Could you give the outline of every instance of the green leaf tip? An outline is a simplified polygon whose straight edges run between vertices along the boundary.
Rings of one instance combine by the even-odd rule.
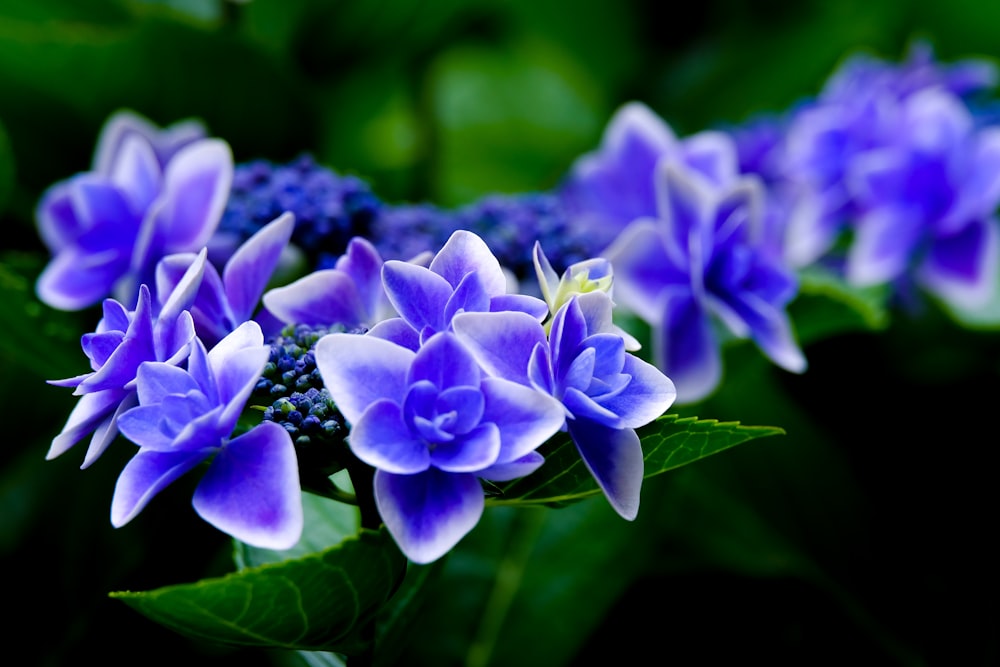
[[[782,428],[771,426],[746,426],[734,421],[730,422],[673,415],[664,415],[637,430],[643,448],[646,478],[680,467],[754,439],[786,433]],[[599,488],[567,434],[561,433],[539,450],[546,457],[546,463],[536,472],[529,476],[493,487],[488,502],[495,505],[542,505],[558,507],[601,493]]]
[[[216,578],[140,592],[111,592],[110,597],[119,599],[156,622],[187,636],[231,645],[327,651],[350,653],[360,650],[357,630],[372,618],[393,593],[405,571],[406,561],[385,530],[374,531],[364,529],[334,547],[296,559],[260,565]]]

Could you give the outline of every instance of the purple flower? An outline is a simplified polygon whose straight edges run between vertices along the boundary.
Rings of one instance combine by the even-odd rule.
[[[927,219],[918,208],[943,205],[950,196],[968,194],[982,202],[993,195],[989,175],[969,173],[996,161],[991,155],[979,167],[957,165],[963,151],[969,152],[968,164],[980,160],[971,137],[977,124],[962,96],[995,85],[997,74],[995,66],[985,61],[965,61],[948,66],[934,62],[931,49],[919,42],[911,49],[907,62],[892,64],[862,54],[849,59],[830,77],[818,98],[791,113],[775,167],[786,185],[794,188],[795,207],[786,223],[786,257],[794,267],[803,267],[837,253],[836,243],[860,224],[868,228],[864,236],[898,235],[903,250],[892,258],[872,258],[883,251],[881,242],[867,237],[855,254],[852,281],[862,284],[888,280],[890,273],[899,273],[899,263],[914,247],[914,237],[926,237]],[[993,232],[980,225],[959,237],[945,240],[941,263],[948,264],[949,283],[972,282],[984,259],[973,255],[988,245]],[[863,183],[869,173],[894,171],[887,202],[874,202],[883,196]],[[900,210],[902,190],[908,187],[919,201],[909,213]],[[968,193],[959,193],[966,178]],[[866,197],[862,191],[869,190],[875,197]],[[910,177],[899,173],[910,169]],[[975,192],[985,186],[986,194]],[[943,169],[943,160],[952,163]],[[953,154],[945,159],[944,150]]]
[[[259,230],[238,248],[226,262],[221,277],[213,265],[207,264],[202,282],[191,308],[198,337],[210,348],[243,323],[254,317],[270,335],[280,328],[270,313],[257,311],[263,292],[279,264],[283,251],[288,245],[294,226],[293,215],[287,212]],[[197,256],[189,253],[181,253],[164,257],[156,268],[157,292],[163,295],[171,291]]]
[[[454,233],[426,267],[396,260],[387,261],[382,270],[382,282],[389,301],[401,316],[382,323],[372,333],[413,349],[437,333],[449,330],[452,318],[459,312],[518,311],[528,313],[540,320],[548,313],[548,306],[539,298],[518,294],[507,294],[508,280],[498,261],[481,238],[469,231],[459,230]]]
[[[686,403],[700,400],[714,390],[721,377],[720,341],[715,328],[720,322],[734,337],[751,337],[772,361],[792,372],[802,372],[807,364],[794,339],[785,306],[796,295],[797,285],[793,275],[758,249],[762,192],[759,181],[748,176],[727,187],[715,187],[697,173],[663,162],[657,178],[659,208],[658,217],[635,220],[604,254],[614,265],[616,298],[652,326],[654,361],[677,386],[677,401]]]
[[[120,474],[112,502],[111,521],[118,528],[132,520],[158,492],[200,463],[211,460],[193,496],[193,507],[203,519],[244,543],[264,548],[283,549],[293,547],[303,530],[303,513],[295,448],[285,428],[267,421],[234,438],[229,439],[271,352],[257,323],[245,322],[208,352],[197,338],[185,369],[159,362],[146,362],[138,369],[137,388],[139,405],[119,416],[119,430],[140,448]]]
[[[165,166],[177,152],[185,146],[207,137],[206,129],[200,121],[192,119],[178,122],[164,128],[160,128],[146,118],[130,110],[120,110],[110,116],[100,131],[93,158],[92,171],[99,173],[111,173],[113,164],[125,140],[131,135],[137,135],[150,144],[161,167]]]
[[[75,388],[74,394],[81,396],[62,431],[51,443],[46,459],[53,459],[69,449],[88,433],[94,432],[82,466],[86,468],[100,456],[118,434],[117,421],[121,413],[133,406],[137,398],[135,386],[138,369],[143,362],[157,361],[176,366],[188,356],[190,344],[195,337],[194,322],[188,309],[198,287],[206,262],[204,250],[189,267],[165,301],[158,315],[154,316],[151,296],[145,284],[140,286],[137,307],[131,312],[114,299],[106,299],[103,305],[103,316],[94,333],[84,335],[80,343],[91,362],[92,372],[71,378],[48,382],[52,385]]]
[[[503,378],[485,376],[471,354],[451,332],[432,334],[417,352],[371,335],[329,334],[316,343],[316,362],[326,387],[351,428],[348,443],[355,456],[376,469],[374,488],[376,503],[384,523],[406,556],[416,563],[429,563],[441,557],[478,523],[486,499],[479,480],[507,481],[535,470],[543,460],[534,450],[560,429],[565,417],[558,401],[531,388]]]
[[[40,236],[54,256],[37,281],[36,290],[40,299],[52,307],[67,310],[83,309],[111,295],[124,304],[134,305],[139,284],[152,284],[154,266],[163,255],[179,252],[195,252],[204,247],[219,221],[228,194],[233,170],[230,148],[218,139],[194,139],[189,130],[167,135],[159,142],[151,141],[146,130],[129,129],[127,121],[111,122],[99,142],[94,171],[81,173],[51,186],[41,197],[36,213]]]
[[[328,325],[340,324],[349,329],[368,328],[394,314],[386,298],[381,281],[382,259],[372,243],[361,237],[354,237],[348,244],[346,253],[337,260],[333,268],[315,271],[290,284],[269,290],[263,297],[265,308],[276,318],[286,324]]]
[[[858,154],[850,164],[846,183],[858,210],[854,240],[848,252],[846,270],[847,280],[860,286],[910,280],[954,306],[970,309],[986,303],[993,295],[1000,258],[1000,230],[994,214],[1000,202],[1000,130],[994,127],[976,131],[971,114],[957,97],[941,89],[928,89],[909,96],[898,108],[899,130],[880,147]]]
[[[635,429],[659,417],[673,402],[676,392],[672,381],[653,366],[627,353],[625,341],[612,324],[612,301],[604,291],[573,295],[558,311],[551,322],[551,334],[547,340],[542,324],[522,313],[464,313],[456,316],[453,325],[457,335],[467,345],[481,365],[493,376],[507,378],[532,387],[559,400],[565,408],[565,425],[583,460],[615,511],[628,520],[636,518],[644,473],[642,448]]]
[[[589,232],[596,248],[604,248],[630,223],[636,219],[655,215],[657,211],[656,166],[664,161],[683,164],[719,186],[731,183],[738,175],[738,162],[736,150],[730,138],[722,132],[707,131],[679,140],[666,122],[645,105],[632,101],[617,111],[607,126],[599,149],[578,159],[558,192],[576,224]]]

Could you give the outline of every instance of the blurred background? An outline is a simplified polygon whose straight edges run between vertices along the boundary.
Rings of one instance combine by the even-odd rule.
[[[180,481],[125,528],[114,530],[107,519],[115,479],[131,451],[114,447],[93,467],[81,472],[82,452],[72,451],[49,463],[43,457],[74,403],[70,392],[43,383],[86,371],[78,337],[95,326],[98,312],[60,313],[36,302],[32,283],[48,258],[35,229],[34,206],[46,186],[88,168],[100,126],[115,109],[130,108],[163,125],[194,116],[231,145],[237,163],[261,158],[285,163],[306,151],[338,173],[358,175],[384,200],[459,206],[486,194],[538,191],[554,188],[576,157],[596,147],[610,114],[629,99],[646,102],[682,136],[784,110],[815,94],[844,57],[860,51],[898,61],[915,38],[928,41],[942,62],[971,57],[1000,58],[1000,4],[973,1],[704,0],[681,8],[640,0],[353,0],[146,1],[0,0],[0,291],[0,400],[7,418],[0,458],[0,553],[8,619],[0,627],[7,664],[134,664],[292,665],[295,655],[232,649],[194,642],[153,624],[106,594],[186,582],[232,569],[229,543],[190,510],[191,481]],[[623,522],[599,498],[558,510],[504,512],[494,507],[451,557],[397,661],[413,665],[717,664],[736,659],[773,664],[1000,665],[996,457],[1000,334],[963,328],[932,310],[803,340],[810,369],[799,377],[774,368],[749,344],[727,349],[724,388],[682,415],[783,427],[788,434],[755,441],[678,471],[647,480],[637,522]],[[791,311],[800,330],[808,326],[809,304],[794,303]]]

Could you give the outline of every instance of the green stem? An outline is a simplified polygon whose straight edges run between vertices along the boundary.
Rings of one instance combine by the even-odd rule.
[[[373,468],[364,463],[352,455],[346,464],[346,468],[351,478],[352,485],[354,489],[356,503],[359,508],[361,516],[361,527],[376,530],[381,526],[382,522],[375,503],[373,481],[375,472]]]
[[[468,651],[465,663],[466,667],[485,667],[489,662],[500,635],[504,622],[520,587],[527,564],[545,520],[546,512],[540,508],[526,508],[515,512],[510,540],[505,553],[498,567],[494,585],[484,608],[478,629]]]

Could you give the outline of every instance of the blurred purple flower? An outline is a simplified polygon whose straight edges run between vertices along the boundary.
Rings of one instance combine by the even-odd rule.
[[[194,322],[188,310],[200,283],[207,257],[204,250],[189,267],[166,299],[158,314],[154,316],[152,299],[146,285],[140,285],[137,307],[131,312],[114,299],[105,299],[103,306],[103,316],[94,332],[83,336],[80,343],[91,362],[92,372],[62,380],[48,381],[52,385],[75,388],[74,394],[81,397],[60,434],[53,439],[46,458],[53,459],[69,449],[88,433],[94,432],[82,466],[86,468],[102,454],[118,433],[117,418],[136,403],[136,372],[143,362],[157,361],[176,366],[187,357],[195,332]]]
[[[294,226],[294,216],[286,212],[259,230],[239,247],[227,260],[221,276],[212,264],[207,264],[202,282],[191,308],[198,336],[209,349],[244,322],[255,318],[268,336],[278,332],[281,326],[274,316],[264,310],[258,311],[263,292],[279,264],[283,251],[288,245]],[[157,294],[169,294],[197,256],[189,253],[178,253],[164,258],[158,263],[156,271]]]
[[[599,149],[577,159],[559,190],[559,195],[575,224],[588,233],[596,252],[604,248],[630,223],[639,218],[657,215],[657,209],[656,166],[664,161],[685,165],[718,186],[728,185],[738,177],[739,167],[735,146],[726,134],[716,131],[705,131],[679,140],[665,121],[642,103],[630,102],[619,109],[608,123]]]
[[[506,378],[532,387],[559,400],[565,408],[565,425],[583,460],[614,509],[625,519],[632,520],[637,516],[641,486],[644,475],[643,452],[635,429],[661,416],[677,396],[672,381],[653,366],[627,353],[625,340],[612,324],[612,301],[603,290],[572,295],[554,316],[548,341],[543,327],[538,321],[522,313],[463,313],[456,316],[453,324],[456,333],[472,352],[479,363],[493,376]]]
[[[846,273],[848,281],[863,286],[910,280],[952,305],[968,309],[986,303],[993,295],[1000,258],[1000,230],[994,214],[1000,202],[1000,128],[975,129],[972,116],[958,98],[942,89],[930,88],[909,96],[897,109],[898,130],[879,147],[858,154],[850,164],[846,184],[858,211],[853,242],[848,251]]]
[[[917,41],[903,64],[890,63],[867,55],[857,55],[845,61],[829,79],[817,99],[800,106],[788,117],[786,137],[770,167],[778,172],[783,183],[794,188],[796,207],[786,224],[787,259],[794,267],[803,267],[827,257],[835,251],[836,243],[861,220],[868,217],[866,237],[877,228],[893,227],[901,238],[905,256],[912,248],[916,228],[928,225],[926,214],[917,210],[943,194],[943,187],[956,190],[945,197],[964,197],[961,179],[972,170],[991,167],[992,156],[976,167],[955,165],[957,154],[965,149],[974,154],[980,149],[972,145],[977,123],[962,97],[996,85],[997,67],[985,61],[970,60],[948,65],[935,62],[930,47]],[[892,168],[896,182],[909,179],[899,174],[900,170],[911,169],[914,187],[919,180],[932,192],[918,195],[924,202],[913,205],[919,221],[899,210],[902,185],[897,184],[887,196],[895,202],[875,202],[878,196],[866,198],[857,190],[863,174]],[[852,259],[855,281],[870,270],[860,266],[870,264],[875,244],[869,239],[861,242],[866,247],[853,252],[866,257]],[[988,234],[982,227],[970,232],[954,242],[965,246],[980,245]],[[948,248],[941,250],[948,263],[965,263]],[[983,173],[970,179],[969,190],[982,186]],[[872,271],[884,277],[898,269],[888,269],[888,259],[883,267]],[[944,160],[953,163],[946,169],[941,169],[945,151],[953,152]],[[891,223],[888,218],[908,218],[909,222]],[[968,274],[976,271],[965,266],[957,271]],[[970,192],[971,196],[984,200],[986,196]],[[968,247],[960,252],[969,257]],[[915,160],[909,168],[903,162]],[[950,280],[970,280],[967,276]],[[871,284],[866,277],[859,282]]]
[[[204,520],[246,544],[271,549],[287,549],[298,543],[303,527],[303,511],[295,448],[286,430],[273,422],[263,422],[235,438],[229,439],[271,352],[257,323],[245,322],[218,343],[209,353],[197,338],[185,369],[161,362],[147,362],[140,366],[137,379],[138,405],[119,416],[119,429],[140,448],[120,474],[112,501],[111,520],[119,528],[135,517],[157,493],[195,466],[210,459],[209,466],[194,492],[193,507]]]
[[[40,300],[57,309],[76,310],[88,307],[111,295],[130,308],[135,302],[139,284],[152,284],[155,264],[164,255],[179,252],[196,252],[205,246],[219,221],[230,188],[233,166],[229,146],[219,139],[200,139],[192,127],[182,126],[158,133],[129,115],[110,120],[98,142],[93,171],[81,173],[52,185],[43,195],[35,212],[41,237],[54,256],[37,281],[36,290]]]
[[[92,162],[92,171],[107,174],[111,173],[116,158],[125,140],[131,135],[137,135],[150,144],[161,167],[166,166],[175,154],[185,146],[207,137],[206,129],[200,121],[193,119],[181,121],[164,128],[159,128],[148,119],[133,111],[124,109],[114,113],[109,117],[100,131]]]
[[[485,498],[479,478],[501,482],[533,472],[543,460],[534,450],[559,430],[565,415],[558,401],[531,388],[503,378],[485,376],[470,353],[451,332],[442,332],[431,335],[417,352],[370,335],[329,334],[316,343],[316,362],[326,387],[351,427],[348,443],[357,458],[376,468],[374,487],[376,503],[384,523],[408,559],[424,564],[440,558],[476,525],[483,511]]]
[[[789,371],[802,372],[807,364],[796,343],[785,307],[797,293],[796,277],[760,249],[762,189],[758,179],[744,176],[727,187],[716,187],[699,173],[665,161],[659,165],[657,183],[658,216],[635,220],[604,253],[614,266],[616,299],[652,326],[654,361],[676,384],[678,402],[689,403],[705,398],[719,383],[722,371],[717,324],[722,323],[729,333],[739,338],[750,337],[771,360]]]

